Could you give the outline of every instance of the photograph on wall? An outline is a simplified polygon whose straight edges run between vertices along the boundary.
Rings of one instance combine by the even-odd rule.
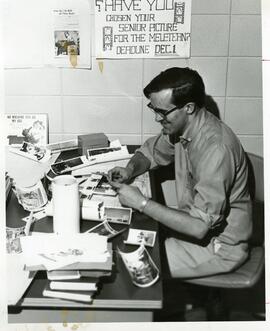
[[[69,31],[65,30],[67,31],[56,31],[54,32],[55,44],[55,56],[59,57],[60,56],[66,56],[70,54],[70,46],[74,46],[76,51],[76,55],[80,55],[80,54],[79,31]]]
[[[96,58],[171,58],[175,57],[186,58],[190,57],[191,11],[191,0],[183,0],[151,1],[147,0],[137,1],[120,1],[96,0],[95,11]]]
[[[20,147],[25,142],[35,145],[41,146],[45,146],[48,142],[49,131],[48,120],[48,115],[44,113],[42,114],[23,114],[10,113],[6,114],[5,113],[7,145],[11,145],[15,147]]]

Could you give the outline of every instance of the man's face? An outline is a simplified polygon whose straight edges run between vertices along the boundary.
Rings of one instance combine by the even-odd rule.
[[[181,135],[186,127],[188,120],[188,114],[184,108],[180,108],[170,113],[164,118],[156,113],[156,117],[155,120],[161,124],[163,128],[163,133],[168,135],[177,134]],[[171,103],[172,95],[172,89],[165,89],[158,92],[154,92],[150,94],[150,99],[151,105],[155,108],[163,109],[165,113],[165,111],[169,111],[175,107],[175,105]]]

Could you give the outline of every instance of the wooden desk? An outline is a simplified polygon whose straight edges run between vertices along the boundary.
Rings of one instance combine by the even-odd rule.
[[[157,283],[148,288],[139,288],[132,284],[131,279],[121,259],[115,252],[115,247],[123,245],[123,240],[127,238],[127,230],[112,240],[114,254],[113,259],[114,263],[112,275],[104,278],[100,280],[101,287],[91,304],[82,303],[43,297],[42,292],[47,282],[46,272],[39,271],[20,302],[15,306],[9,306],[9,323],[31,323],[35,322],[39,323],[68,322],[123,322],[152,321],[153,311],[162,308],[162,282],[160,278]],[[7,207],[7,225],[11,227],[18,227],[26,224],[20,219],[29,214],[18,203],[16,197],[12,195]],[[135,228],[151,230],[159,232],[157,223],[147,217],[134,211],[130,227]],[[36,222],[32,227],[32,231],[47,232],[52,232],[52,217],[47,217]],[[158,232],[155,247],[147,249],[160,271],[159,241]],[[97,222],[81,220],[81,233],[97,224]],[[134,250],[137,246],[125,245],[130,250]],[[119,225],[113,224],[114,227]]]

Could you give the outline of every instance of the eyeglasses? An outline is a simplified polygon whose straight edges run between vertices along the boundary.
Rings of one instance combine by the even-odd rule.
[[[160,115],[161,117],[165,119],[168,115],[180,107],[177,106],[175,107],[170,110],[166,110],[159,108],[154,107],[151,103],[151,102],[147,104],[147,107],[156,114]]]

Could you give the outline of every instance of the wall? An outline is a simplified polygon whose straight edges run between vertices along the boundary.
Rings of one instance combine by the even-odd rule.
[[[192,0],[192,22],[191,59],[134,60],[102,60],[103,71],[100,70],[100,64],[94,57],[92,70],[54,69],[11,69],[5,71],[6,101],[6,112],[45,112],[49,113],[50,131],[50,142],[69,139],[81,134],[104,131],[111,139],[120,138],[122,143],[140,144],[148,137],[159,131],[159,125],[155,123],[153,115],[146,108],[147,101],[142,94],[143,87],[160,71],[171,66],[189,66],[199,71],[204,79],[207,93],[213,97],[219,108],[221,118],[232,127],[239,137],[247,151],[263,155],[262,108],[261,33],[260,0]],[[94,21],[93,1],[89,0],[91,5],[92,28]],[[94,41],[92,45],[94,55]]]

